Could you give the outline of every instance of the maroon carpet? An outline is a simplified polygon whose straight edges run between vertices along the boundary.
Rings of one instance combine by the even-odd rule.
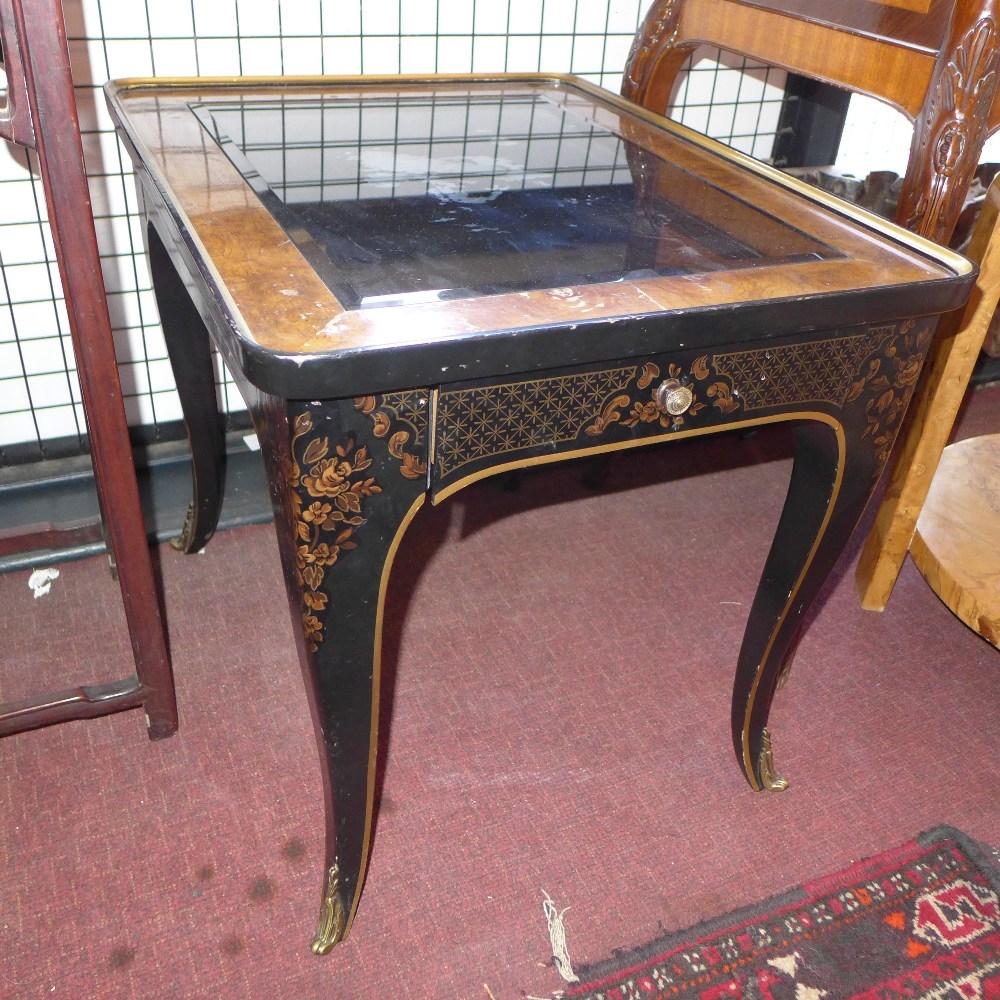
[[[869,998],[951,997],[955,1000],[989,1000],[1000,996],[1000,871],[992,854],[953,829],[943,828],[756,906],[706,922],[688,931],[667,936],[602,964],[578,970],[580,981],[565,991],[566,1000],[697,1000],[729,997],[774,1000],[818,1000],[822,997]]]
[[[398,554],[387,609],[384,777],[369,876],[351,938],[323,959],[308,950],[319,907],[322,830],[319,770],[270,526],[224,532],[196,557],[159,549],[181,716],[178,736],[150,745],[140,712],[55,727],[0,740],[0,998],[316,1000],[509,1000],[550,996],[566,986],[552,964],[542,890],[563,910],[570,958],[598,957],[760,900],[946,822],[984,843],[1000,844],[1000,655],[950,614],[908,565],[884,615],[866,613],[857,605],[849,555],[809,627],[772,715],[776,765],[792,784],[782,795],[750,792],[735,762],[728,732],[733,664],[752,595],[787,486],[789,463],[781,434],[761,433],[751,438],[679,443],[616,459],[605,491],[587,491],[574,463],[526,475],[517,494],[485,481],[417,517]],[[0,699],[132,671],[117,591],[103,558],[65,565],[49,596],[33,601],[25,572],[0,576]],[[1000,390],[977,393],[965,427],[980,431],[1000,426]]]

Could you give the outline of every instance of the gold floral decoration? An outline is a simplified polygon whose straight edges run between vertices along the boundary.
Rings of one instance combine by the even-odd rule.
[[[879,356],[869,359],[864,370],[850,388],[844,404],[856,401],[866,392],[871,394],[865,405],[866,426],[861,439],[870,438],[875,449],[879,472],[889,456],[896,434],[897,428],[920,374],[924,356],[932,338],[932,327],[926,324],[914,332],[915,321],[911,319],[902,323],[898,332],[887,344]]]
[[[596,436],[603,434],[611,424],[619,423],[627,427],[635,427],[641,424],[657,423],[666,430],[677,430],[684,426],[686,415],[695,416],[711,404],[723,415],[729,415],[741,406],[728,381],[721,380],[712,369],[708,355],[703,355],[694,360],[687,375],[681,366],[674,363],[668,365],[666,377],[677,380],[691,389],[695,398],[683,415],[671,415],[663,411],[657,403],[655,381],[661,377],[661,369],[656,364],[648,362],[643,365],[636,380],[636,388],[642,392],[653,387],[648,399],[634,399],[632,394],[619,394],[606,403],[601,414],[586,429],[587,435]]]
[[[304,636],[311,652],[315,652],[325,639],[325,614],[328,609],[328,595],[321,590],[327,570],[358,544],[351,538],[356,528],[365,523],[364,505],[367,498],[382,491],[374,477],[363,475],[373,465],[366,446],[358,447],[354,436],[346,436],[331,452],[327,436],[314,436],[300,444],[315,429],[312,415],[305,411],[295,419],[291,448],[291,462],[287,473],[296,537],[296,577],[302,592]]]
[[[420,428],[414,426],[414,418],[426,420],[426,413],[415,414],[406,410],[412,410],[412,393],[395,393],[390,396],[401,403],[399,407],[387,405],[387,397],[370,395],[355,398],[354,405],[356,410],[370,417],[374,426],[374,437],[381,439],[388,438],[387,446],[390,455],[400,463],[400,473],[404,478],[417,479],[425,477],[427,473],[427,465],[422,453],[405,450],[412,438],[414,446],[419,444]],[[398,410],[404,410],[404,415],[399,414]]]

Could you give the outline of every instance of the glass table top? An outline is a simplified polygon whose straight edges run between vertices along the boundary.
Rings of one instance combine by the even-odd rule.
[[[257,78],[118,81],[107,86],[109,108],[134,162],[150,227],[221,307],[236,339],[234,349],[254,372],[317,363],[324,389],[349,395],[377,375],[379,385],[425,385],[514,370],[784,335],[836,319],[839,324],[875,323],[955,307],[973,272],[966,261],[878,218],[574,77],[503,74],[493,77]]]
[[[191,109],[347,310],[469,298],[536,289],[624,281],[661,275],[695,275],[841,257],[843,253],[753,205],[736,190],[726,190],[622,137],[579,108],[559,102],[543,90],[479,94],[438,92],[410,95],[255,97],[192,103]]]

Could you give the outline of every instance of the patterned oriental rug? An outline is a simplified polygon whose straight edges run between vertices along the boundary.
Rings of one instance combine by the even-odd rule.
[[[565,989],[565,1000],[655,1000],[659,998],[766,1000],[820,1000],[824,998],[926,998],[932,1000],[1000,1000],[1000,868],[996,855],[952,828],[939,828],[899,847],[755,906],[720,917],[577,972],[581,980]]]

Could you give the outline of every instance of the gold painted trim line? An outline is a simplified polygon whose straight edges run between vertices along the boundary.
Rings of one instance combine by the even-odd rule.
[[[836,436],[838,451],[837,471],[823,520],[801,570],[787,598],[762,656],[758,664],[748,697],[742,733],[742,747],[744,767],[754,790],[762,790],[755,779],[750,749],[750,722],[760,682],[763,665],[767,660],[778,633],[785,621],[806,575],[824,538],[841,490],[846,453],[846,442],[843,425],[829,417],[825,422],[833,429]],[[767,761],[773,776],[773,756],[770,752],[770,733],[765,747],[769,752]],[[779,788],[767,786],[773,790],[783,790],[788,787],[786,779],[778,779],[785,783]],[[762,757],[765,748],[762,743]],[[763,774],[762,779],[767,780]]]
[[[425,501],[427,494],[422,492],[415,499],[400,522],[388,549],[383,565],[378,594],[375,626],[373,660],[371,725],[364,826],[362,840],[362,853],[351,908],[339,940],[346,938],[352,927],[366,877],[370,853],[370,846],[374,801],[378,741],[378,731],[381,683],[381,655],[385,597],[396,553],[404,535],[413,519]]]
[[[678,431],[670,431],[637,439],[564,451],[504,462],[469,474],[443,487],[431,496],[431,504],[435,506],[464,488],[476,482],[494,475],[519,469],[610,452],[628,450],[666,441],[699,436],[747,427],[799,419],[809,419],[840,426],[838,420],[818,411],[797,411],[787,414],[773,415]]]
[[[437,432],[437,418],[440,389],[434,386],[430,391],[428,440],[427,448],[428,488],[432,486],[432,473],[436,460]]]

